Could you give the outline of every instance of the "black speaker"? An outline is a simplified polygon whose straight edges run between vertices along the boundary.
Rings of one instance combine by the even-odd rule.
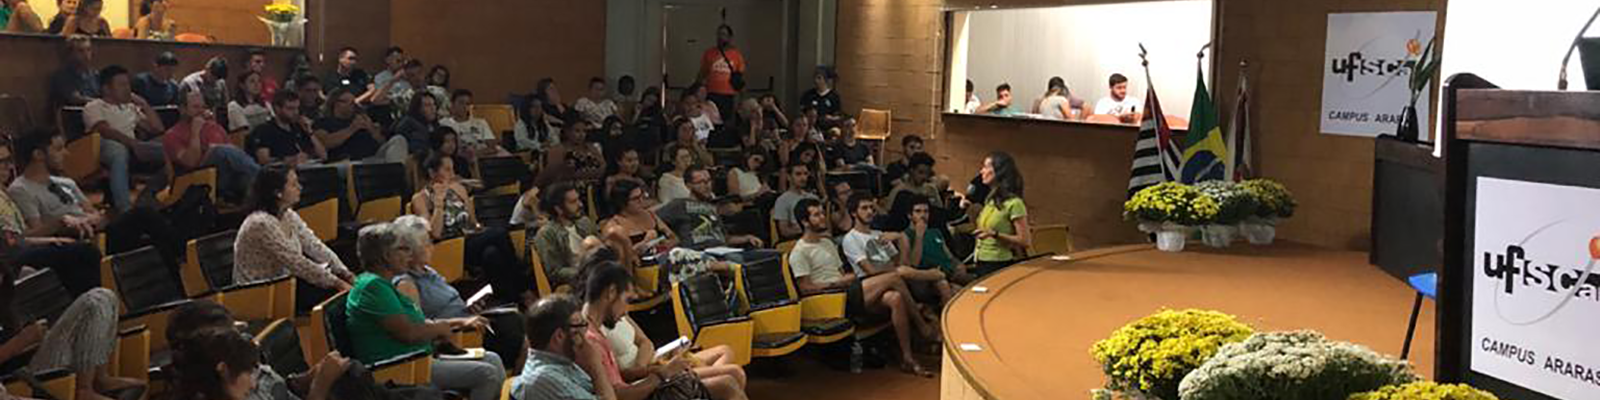
[[[1578,46],[1580,54],[1580,60],[1587,88],[1587,90],[1600,90],[1600,37],[1586,37],[1579,40]]]

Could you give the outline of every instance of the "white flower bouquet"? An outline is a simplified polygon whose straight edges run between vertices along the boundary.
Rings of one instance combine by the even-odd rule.
[[[1309,400],[1344,400],[1353,394],[1371,391],[1390,385],[1410,383],[1419,379],[1408,363],[1378,354],[1365,347],[1345,342],[1332,341],[1313,331],[1258,333],[1242,342],[1225,345],[1201,366],[1186,376],[1180,384],[1179,392],[1181,400],[1267,400],[1286,399]]]

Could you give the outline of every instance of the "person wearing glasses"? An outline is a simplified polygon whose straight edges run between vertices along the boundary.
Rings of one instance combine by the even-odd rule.
[[[420,351],[435,354],[434,341],[451,337],[456,329],[469,327],[484,329],[488,321],[481,317],[427,319],[416,302],[400,293],[393,283],[396,277],[405,271],[415,253],[401,237],[399,230],[392,223],[378,223],[362,228],[357,239],[357,250],[364,272],[358,276],[346,299],[347,327],[354,349],[353,358],[367,365]],[[439,389],[468,391],[470,400],[493,400],[498,399],[505,374],[500,355],[486,351],[480,359],[451,359],[435,358],[431,363],[432,384]]]
[[[583,308],[579,301],[567,294],[558,294],[538,300],[529,310],[526,319],[527,337],[531,350],[520,374],[513,379],[512,391],[518,400],[580,400],[617,399],[614,386],[607,384],[595,385],[596,382],[608,383],[600,343],[589,341],[586,334],[589,329],[589,322],[582,312]]]
[[[9,185],[8,194],[15,203],[34,236],[58,235],[88,241],[100,233],[105,233],[108,253],[112,254],[130,251],[146,244],[153,244],[169,266],[175,269],[184,253],[184,245],[160,211],[150,207],[135,207],[113,216],[94,208],[87,197],[72,179],[52,175],[50,171],[59,171],[68,154],[64,140],[56,130],[40,129],[19,139],[16,146],[17,163],[21,168],[21,176]],[[142,237],[150,238],[148,243]]]
[[[713,203],[715,196],[710,172],[703,166],[694,166],[689,169],[686,176],[687,184],[692,197],[677,199],[667,203],[657,210],[660,219],[670,226],[686,247],[699,250],[723,245],[758,247],[763,247],[763,241],[752,235],[728,235],[722,216],[734,214],[738,211],[736,205],[730,205],[724,209]]]
[[[12,261],[16,264],[55,270],[68,290],[74,295],[80,295],[102,284],[98,275],[100,252],[92,243],[33,229],[28,225],[27,221],[17,205],[5,191],[0,191],[0,233],[4,234],[3,247],[14,249]],[[15,176],[16,157],[11,151],[11,141],[9,137],[0,137],[0,184],[10,184]]]

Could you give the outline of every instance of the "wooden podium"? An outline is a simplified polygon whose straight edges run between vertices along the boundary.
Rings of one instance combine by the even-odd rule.
[[[1594,399],[1600,385],[1592,370],[1600,367],[1600,351],[1594,326],[1600,326],[1600,302],[1593,297],[1600,280],[1586,278],[1597,263],[1585,246],[1600,229],[1600,201],[1600,150],[1600,92],[1502,90],[1475,76],[1464,74],[1449,78],[1442,101],[1446,186],[1443,268],[1439,270],[1437,362],[1436,379],[1442,382],[1467,383],[1509,399]],[[1543,281],[1529,275],[1550,275]]]

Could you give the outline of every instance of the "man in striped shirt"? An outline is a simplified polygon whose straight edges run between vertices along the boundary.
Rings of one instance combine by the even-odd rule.
[[[565,295],[556,295],[541,300],[533,305],[527,316],[527,335],[532,348],[521,374],[514,379],[512,392],[517,400],[551,400],[566,399],[583,400],[596,399],[613,400],[617,397],[611,384],[595,385],[594,381],[609,382],[603,374],[605,370],[600,349],[585,340],[588,322],[581,312],[581,305],[574,299]]]

